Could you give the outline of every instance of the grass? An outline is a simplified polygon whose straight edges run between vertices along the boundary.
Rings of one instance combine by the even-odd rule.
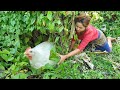
[[[63,63],[53,70],[49,70],[46,72],[44,72],[45,75],[44,74],[44,78],[51,79],[120,79],[120,70],[118,68],[114,68],[113,65],[114,65],[111,61],[118,63],[120,63],[120,48],[119,44],[114,43],[113,46],[113,51],[111,53],[107,54],[102,54],[88,53],[89,56],[92,61],[92,63],[93,63],[95,67],[94,70],[89,69],[83,64],[78,63],[78,62],[73,64],[72,62],[71,64],[72,59],[74,59],[74,57],[67,60]],[[45,76],[47,74],[49,76]]]
[[[118,67],[116,67],[116,65],[115,66],[113,62],[115,62],[119,64],[120,63],[120,45],[116,43],[113,43],[113,51],[111,53],[108,54],[95,54],[95,53],[87,52],[87,54],[90,58],[95,67],[93,70],[88,68],[85,64],[85,63],[83,63],[83,60],[81,60],[81,63],[80,62],[76,62],[74,63],[72,61],[76,59],[74,57],[71,57],[69,58],[63,63],[58,66],[49,66],[49,65],[39,69],[37,70],[32,68],[28,63],[27,66],[25,64],[26,68],[23,68],[23,70],[22,70],[23,72],[20,72],[20,73],[16,74],[16,72],[18,72],[19,70],[17,70],[17,68],[14,69],[12,66],[11,69],[12,70],[12,74],[8,75],[8,77],[5,78],[26,78],[28,76],[29,79],[120,79],[120,69],[118,69]],[[13,65],[14,67],[18,67],[19,69],[21,69],[21,66],[19,64]],[[10,70],[7,70],[7,72],[5,72],[9,74],[9,72]],[[19,63],[22,64],[22,66],[24,66],[23,63]],[[28,71],[24,72],[25,69]],[[120,68],[120,65],[119,65],[119,68]],[[28,70],[26,68],[28,68]],[[13,73],[14,71],[15,73]],[[18,66],[15,66],[18,65]]]

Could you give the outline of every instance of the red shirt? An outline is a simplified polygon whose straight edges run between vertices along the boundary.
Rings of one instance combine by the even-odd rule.
[[[86,30],[82,35],[78,35],[77,31],[76,33],[77,35],[79,40],[81,40],[81,42],[78,47],[79,50],[80,48],[80,51],[83,51],[84,49],[88,44],[90,42],[98,38],[98,29],[97,29],[91,25],[89,25],[86,29]],[[75,41],[73,37],[72,41]]]

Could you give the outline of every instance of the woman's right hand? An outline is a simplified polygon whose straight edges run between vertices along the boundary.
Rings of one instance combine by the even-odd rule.
[[[60,60],[58,63],[58,65],[62,63],[63,61],[64,63],[64,60],[68,57],[65,55],[59,55],[61,59]]]

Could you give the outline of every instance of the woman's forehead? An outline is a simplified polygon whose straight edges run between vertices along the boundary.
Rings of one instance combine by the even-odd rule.
[[[76,26],[83,27],[83,24],[81,22],[77,22],[76,25]]]

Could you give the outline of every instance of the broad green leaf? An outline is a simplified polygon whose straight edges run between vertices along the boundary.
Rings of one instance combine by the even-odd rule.
[[[15,21],[13,20],[11,20],[11,25],[14,26],[15,25]]]
[[[62,52],[63,48],[60,46],[58,46],[57,49],[59,52]]]
[[[54,68],[52,65],[48,64],[47,64],[43,67],[46,69],[53,70]]]
[[[16,38],[15,42],[14,46],[15,44],[15,47],[19,48],[18,47],[20,48],[20,42],[19,38]]]
[[[19,74],[15,74],[17,75],[11,75],[11,79],[19,79]]]
[[[21,67],[17,65],[14,71],[18,72],[21,68]]]
[[[58,19],[54,22],[57,23],[59,26],[61,23],[60,19]]]
[[[23,66],[28,64],[28,62],[21,62],[20,61],[19,66]]]
[[[62,25],[59,29],[59,34],[64,28]]]
[[[44,74],[43,79],[49,79],[51,78],[49,77],[54,75],[54,73],[48,72]]]
[[[56,53],[55,47],[53,47],[50,52],[50,55],[49,60],[51,60],[57,62],[61,59],[60,58],[57,52]]]
[[[49,23],[49,26],[48,27],[51,33],[55,32],[54,28],[54,26],[55,28],[54,23]]]
[[[5,49],[2,51],[0,51],[0,54],[9,54],[11,53],[7,50]]]
[[[28,75],[24,73],[19,73],[15,75],[11,75],[11,78],[14,79],[27,79]]]
[[[13,64],[9,69],[14,70],[15,70],[16,66],[16,65]]]
[[[4,66],[0,64],[0,70],[6,70],[5,69],[5,67]],[[0,71],[0,72],[1,72],[2,71]]]
[[[31,23],[29,24],[33,25],[35,21],[35,18],[32,18],[31,21]]]
[[[40,30],[42,34],[46,34],[46,30],[45,29],[41,29],[40,27]]]
[[[39,14],[41,15],[37,17],[40,19],[40,20],[44,18],[44,15],[43,14]]]
[[[60,37],[56,37],[55,42],[55,43],[58,42],[58,41]]]
[[[2,54],[1,57],[6,61],[7,61],[9,57],[5,54]]]
[[[64,27],[65,35],[68,35],[68,30],[69,29],[65,28]]]
[[[29,38],[27,37],[25,37],[25,42],[26,44],[29,40]]]
[[[31,70],[33,74],[36,73],[36,69],[32,67],[30,67],[30,71]]]
[[[57,75],[58,74],[54,75],[51,77],[51,79],[55,79],[59,76]]]
[[[28,75],[24,73],[19,73],[19,78],[22,79],[27,79]]]
[[[48,11],[47,16],[47,17],[51,22],[52,18],[52,12],[50,11]]]
[[[10,48],[10,52],[11,54],[15,54],[16,53],[16,49],[14,48]]]
[[[33,32],[32,31],[34,30],[34,26],[30,26],[32,27],[29,27],[29,31]]]
[[[7,61],[12,61],[14,58],[15,57],[9,57]]]
[[[76,34],[74,36],[75,41],[76,40],[78,39],[78,38]]]

